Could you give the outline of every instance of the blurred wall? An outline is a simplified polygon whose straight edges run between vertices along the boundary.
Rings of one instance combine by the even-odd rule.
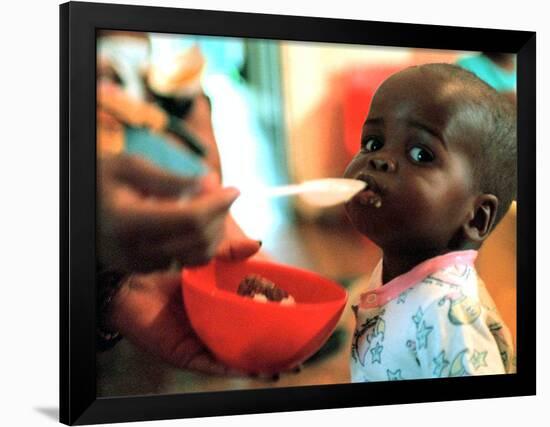
[[[516,204],[514,203],[509,211],[485,242],[479,253],[476,265],[479,274],[483,279],[485,284],[513,337],[516,343],[517,318],[516,309],[517,300],[516,281],[517,266],[516,259],[516,243],[517,235],[516,231],[517,223]],[[534,285],[526,282],[525,286]]]

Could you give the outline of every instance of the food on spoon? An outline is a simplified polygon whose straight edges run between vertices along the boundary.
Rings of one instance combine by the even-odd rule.
[[[278,287],[271,281],[259,275],[252,274],[246,276],[240,283],[236,293],[240,295],[251,298],[258,302],[268,302],[266,301],[278,302],[283,305],[295,305],[295,299],[284,290]]]
[[[371,189],[367,182],[364,189],[361,194],[360,192],[359,198],[359,202],[364,205],[370,206],[374,206],[376,208],[380,208],[382,205],[382,200],[379,194],[375,190]]]

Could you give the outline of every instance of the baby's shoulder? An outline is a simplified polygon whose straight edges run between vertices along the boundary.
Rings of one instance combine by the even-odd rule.
[[[385,312],[388,317],[401,317],[414,318],[428,316],[438,316],[438,312],[442,310],[446,301],[451,301],[457,298],[459,290],[455,287],[449,284],[427,279],[414,284],[397,295],[385,306]]]
[[[478,276],[474,268],[470,266],[464,266],[458,265],[441,270],[427,276],[409,289],[407,292],[410,297],[409,302],[422,307],[423,311],[434,310],[442,306],[446,303],[453,303],[467,301],[471,304],[477,305],[480,301],[479,282]]]

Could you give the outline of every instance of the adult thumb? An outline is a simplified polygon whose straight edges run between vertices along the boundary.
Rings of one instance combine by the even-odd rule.
[[[257,253],[261,247],[261,241],[255,240],[249,238],[243,237],[243,238],[223,240],[218,249],[216,255],[218,259],[226,261],[237,261],[245,259]]]

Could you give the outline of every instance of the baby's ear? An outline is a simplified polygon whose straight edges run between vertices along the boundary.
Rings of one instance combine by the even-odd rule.
[[[476,199],[468,221],[463,226],[463,231],[467,238],[473,242],[481,244],[490,233],[494,225],[498,206],[498,198],[491,194],[482,194]]]

